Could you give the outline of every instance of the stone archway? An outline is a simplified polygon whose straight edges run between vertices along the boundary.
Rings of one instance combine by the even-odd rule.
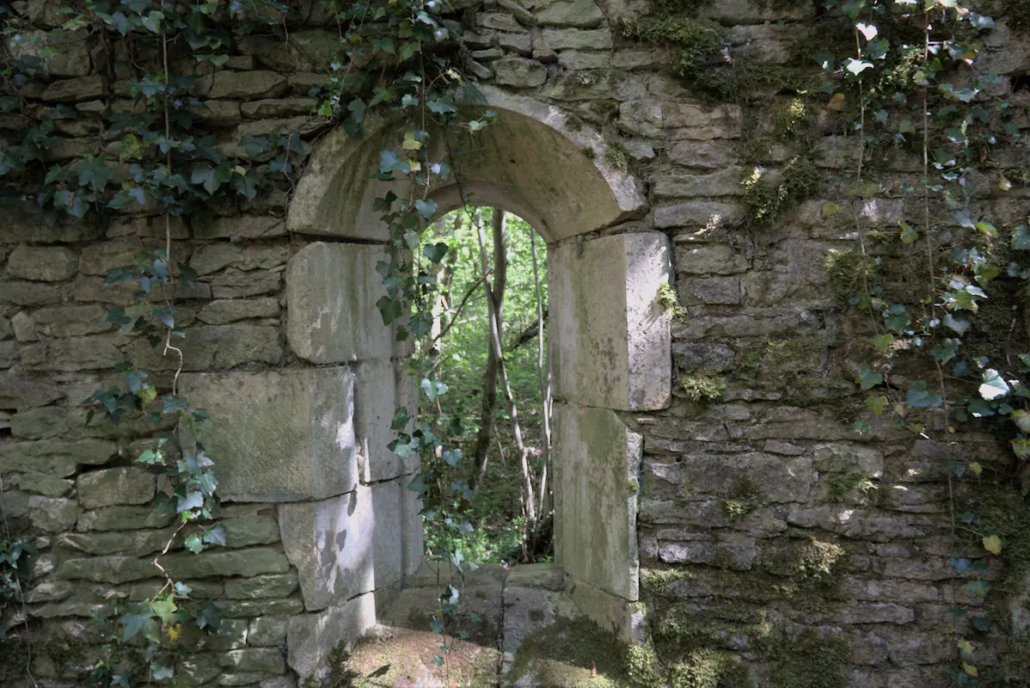
[[[227,421],[207,439],[223,459],[218,468],[227,500],[276,502],[285,551],[299,575],[305,613],[290,619],[289,665],[302,676],[318,669],[329,651],[341,641],[352,640],[375,621],[375,594],[400,585],[419,568],[423,556],[418,498],[405,488],[419,466],[388,451],[391,418],[397,405],[417,405],[415,384],[400,373],[399,360],[407,353],[381,321],[375,304],[383,290],[375,265],[383,257],[386,232],[371,204],[383,188],[374,179],[380,150],[392,143],[392,129],[383,123],[358,140],[337,131],[318,144],[289,211],[287,226],[300,239],[312,239],[291,258],[286,270],[287,340],[299,362],[278,373],[247,377],[255,408],[241,409],[230,402],[211,411]],[[498,119],[480,135],[464,159],[465,191],[477,204],[500,207],[528,219],[548,244],[555,400],[556,561],[563,571],[566,592],[585,614],[629,641],[634,635],[633,603],[638,600],[636,498],[643,439],[623,425],[618,413],[662,409],[671,398],[670,322],[657,300],[659,285],[671,279],[669,240],[660,232],[620,231],[620,224],[645,214],[646,200],[631,176],[606,164],[602,137],[583,128],[570,128],[559,109],[491,88],[483,89]],[[199,403],[216,404],[218,395],[204,393],[227,382],[200,374],[187,381],[188,391]],[[433,189],[441,214],[462,204],[457,186]]]

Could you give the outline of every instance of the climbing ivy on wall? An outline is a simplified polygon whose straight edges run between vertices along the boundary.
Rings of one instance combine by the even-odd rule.
[[[104,284],[135,284],[135,306],[110,309],[107,321],[145,338],[163,356],[174,361],[171,380],[161,380],[127,362],[116,367],[120,382],[96,391],[89,400],[106,419],[116,424],[126,420],[150,425],[157,438],[134,459],[167,479],[167,487],[156,495],[160,511],[174,513],[179,524],[152,563],[164,584],[147,599],[132,603],[119,602],[99,611],[94,618],[105,641],[104,652],[85,679],[89,685],[126,686],[177,680],[174,667],[189,651],[190,626],[209,633],[219,628],[220,613],[212,603],[191,599],[191,589],[162,565],[162,556],[180,545],[194,553],[225,543],[225,527],[209,524],[219,513],[212,459],[205,453],[201,432],[208,415],[178,392],[178,377],[184,366],[183,331],[174,302],[175,294],[190,289],[197,273],[173,256],[172,217],[202,212],[219,199],[252,198],[274,178],[290,175],[301,144],[297,133],[287,132],[241,140],[241,153],[225,154],[212,136],[197,134],[197,121],[207,109],[204,100],[195,96],[199,79],[191,68],[177,75],[171,66],[184,58],[216,69],[225,63],[232,36],[265,24],[276,26],[287,6],[273,2],[234,3],[227,11],[215,2],[185,5],[147,0],[96,0],[79,9],[66,8],[64,25],[47,33],[33,30],[7,9],[2,9],[7,50],[0,97],[0,111],[21,117],[26,125],[0,155],[0,199],[9,204],[36,206],[47,223],[81,220],[107,223],[116,212],[143,211],[160,214],[162,239],[140,249],[133,264],[109,270]],[[125,112],[116,111],[99,124],[94,119],[78,123],[84,131],[97,131],[95,146],[68,164],[49,163],[56,129],[75,125],[81,114],[70,106],[45,107],[26,96],[34,81],[69,40],[100,46],[110,61],[122,54],[121,68],[131,64],[135,75],[127,82],[134,107]],[[4,553],[12,568],[18,563],[17,550]]]
[[[855,422],[855,431],[865,433],[891,426],[947,446],[960,423],[976,419],[1001,420],[998,432],[1010,439],[1013,462],[987,462],[974,454],[951,458],[945,463],[951,507],[951,533],[956,546],[974,540],[983,550],[982,557],[951,557],[956,576],[969,578],[966,588],[973,598],[985,598],[991,587],[985,577],[990,559],[1003,554],[1008,547],[1022,548],[989,506],[1008,490],[1030,491],[1026,461],[1030,454],[1026,375],[1030,370],[1030,355],[984,345],[1008,336],[996,323],[978,322],[989,309],[990,298],[1004,298],[1011,289],[1022,291],[1030,273],[1023,252],[1030,249],[1026,225],[1001,231],[977,204],[989,183],[1004,193],[1013,183],[987,169],[993,153],[1019,135],[1012,107],[992,94],[1000,79],[979,66],[983,33],[994,29],[995,21],[954,0],[911,2],[850,1],[826,5],[848,19],[854,43],[848,51],[827,50],[812,56],[823,67],[826,78],[820,89],[832,103],[855,106],[853,173],[841,186],[850,208],[827,202],[822,209],[823,218],[850,211],[859,245],[845,277],[856,290],[847,297],[850,305],[868,318],[870,365],[858,371],[856,382],[867,394],[868,417]],[[957,662],[949,677],[955,686],[981,686],[982,637],[1005,620],[983,612],[984,607],[952,606],[956,627],[969,629],[957,645]],[[905,214],[893,236],[868,236],[861,214],[884,198],[904,199]],[[887,155],[914,156],[922,165],[916,178],[895,177],[873,166]],[[913,289],[903,294],[881,280],[886,265],[902,259],[915,276]],[[1027,505],[1020,499],[1010,502],[1016,518]],[[1017,563],[1010,575],[1024,575]]]

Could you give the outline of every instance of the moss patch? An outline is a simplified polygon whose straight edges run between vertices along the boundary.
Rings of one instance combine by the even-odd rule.
[[[691,653],[687,661],[674,664],[670,670],[670,684],[675,688],[750,688],[755,685],[750,676],[747,668],[732,653],[707,649],[701,649]]]
[[[622,643],[610,632],[585,619],[574,620],[560,619],[552,626],[533,632],[522,641],[506,681],[513,682],[531,674],[533,684],[558,688],[614,688],[628,684],[625,662],[626,650]]]
[[[763,654],[771,663],[769,677],[773,688],[843,688],[847,683],[847,667],[850,657],[850,645],[841,638],[823,637],[810,630],[806,630],[796,635],[781,633],[772,634],[765,641]]]
[[[743,200],[747,207],[747,224],[753,228],[769,228],[782,213],[797,206],[800,202],[815,195],[821,185],[822,175],[811,160],[811,156],[806,152],[793,156],[781,170],[782,178],[778,183],[771,183],[765,173],[757,166],[744,175],[742,186],[744,191]]]
[[[668,282],[663,282],[659,284],[657,298],[659,306],[675,318],[682,318],[686,316],[686,310],[681,304],[677,293],[674,287]]]
[[[687,376],[680,379],[680,387],[691,401],[706,403],[716,401],[721,398],[727,387],[725,380],[720,376],[708,373]]]
[[[821,266],[828,275],[830,288],[837,302],[842,305],[848,305],[852,298],[865,292],[865,285],[875,270],[875,260],[858,251],[850,249],[838,251],[830,251],[824,256]]]
[[[726,517],[732,521],[738,520],[749,514],[761,506],[762,502],[762,495],[757,485],[749,478],[745,476],[738,479],[733,485],[728,498],[722,501],[721,508]]]

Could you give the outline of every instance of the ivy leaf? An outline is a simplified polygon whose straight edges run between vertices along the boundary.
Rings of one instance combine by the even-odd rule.
[[[985,616],[975,616],[970,618],[970,622],[977,631],[984,633],[988,632],[992,623],[989,618]]]
[[[402,431],[408,424],[410,420],[408,409],[402,406],[396,409],[391,424],[391,429],[395,431]]]
[[[982,375],[982,382],[979,387],[978,391],[982,398],[988,401],[992,401],[1005,396],[1010,393],[1011,389],[1008,384],[996,369],[986,369]]]
[[[442,261],[448,250],[447,244],[443,242],[439,242],[432,245],[427,245],[423,247],[423,255],[434,263],[439,263]]]
[[[1022,409],[1012,412],[1012,419],[1022,433],[1030,433],[1030,412]]]
[[[177,505],[177,513],[182,513],[193,509],[202,507],[204,502],[204,497],[202,492],[198,491],[188,491],[185,495],[178,498]]]
[[[902,230],[900,236],[902,243],[906,245],[910,245],[918,239],[919,235],[917,230],[906,222],[902,220],[900,224]]]
[[[967,588],[974,594],[981,597],[985,596],[989,590],[989,586],[987,582],[981,579],[967,582]]]
[[[209,602],[204,608],[197,612],[196,617],[197,626],[201,629],[210,628],[215,631],[220,627],[222,618],[221,611],[213,604]]]
[[[226,544],[226,529],[223,524],[219,524],[211,528],[206,529],[203,535],[203,542],[210,545],[225,546]]]
[[[881,395],[875,395],[867,397],[866,404],[867,409],[877,417],[881,417],[885,411],[888,401],[886,397]]]
[[[983,537],[982,542],[985,549],[993,554],[998,555],[1002,552],[1002,540],[997,534]]]
[[[965,573],[969,569],[970,561],[968,558],[963,558],[951,557],[950,562],[953,569],[960,575]]]
[[[421,389],[430,402],[434,401],[440,396],[445,395],[449,388],[444,382],[436,378],[432,379],[424,378],[419,385]]]
[[[849,57],[845,66],[845,69],[852,74],[857,77],[865,70],[874,67],[873,63]]]
[[[174,674],[174,668],[170,666],[165,666],[156,661],[150,664],[152,678],[156,681],[160,681],[173,678]]]
[[[874,336],[871,341],[874,346],[883,354],[886,354],[895,340],[894,335],[887,333]]]
[[[938,407],[942,405],[942,398],[940,394],[930,394],[927,389],[927,384],[923,381],[917,381],[912,383],[911,387],[907,394],[906,401],[907,405],[916,408],[927,408]]]
[[[825,219],[830,217],[840,211],[840,207],[838,204],[830,202],[825,202],[822,206],[821,211],[822,217]]]
[[[375,303],[381,314],[384,324],[387,326],[402,316],[403,312],[403,304],[400,300],[392,299],[388,295],[384,295]]]
[[[192,553],[197,554],[203,551],[203,544],[201,538],[196,534],[191,534],[186,537],[184,544],[186,548]]]
[[[939,361],[945,364],[957,356],[957,350],[962,341],[952,338],[945,338],[939,345],[932,350],[932,355]]]
[[[1014,250],[1030,250],[1030,228],[1021,224],[1014,229],[1011,245]]]
[[[858,373],[857,380],[863,390],[867,390],[877,386],[883,383],[883,377],[882,373],[865,368]]]
[[[894,332],[898,333],[902,333],[907,329],[911,322],[911,318],[904,305],[896,304],[889,308],[884,318],[886,326]]]
[[[426,201],[421,199],[417,199],[414,204],[416,209],[423,218],[430,221],[436,213],[437,209],[437,202],[434,200],[430,200]]]
[[[992,223],[985,221],[980,221],[975,224],[975,227],[988,237],[995,238],[999,236],[999,232]]]
[[[970,328],[970,323],[964,318],[950,313],[945,315],[943,321],[945,325],[960,335],[965,333]]]

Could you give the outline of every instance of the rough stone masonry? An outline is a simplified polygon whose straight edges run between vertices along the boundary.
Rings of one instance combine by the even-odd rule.
[[[611,379],[570,372],[559,385],[559,433],[612,470],[594,485],[608,496],[609,530],[559,532],[570,594],[596,618],[635,639],[655,638],[661,660],[684,663],[697,651],[723,652],[745,663],[760,686],[772,686],[769,628],[791,640],[800,657],[835,647],[849,685],[864,688],[943,687],[966,623],[952,619],[949,606],[979,604],[947,561],[959,553],[949,535],[944,463],[953,452],[1001,462],[1005,449],[975,427],[960,427],[948,447],[881,424],[862,437],[851,429],[863,354],[851,343],[862,331],[840,306],[822,262],[827,253],[852,248],[849,219],[821,217],[822,197],[812,197],[759,235],[742,230],[744,108],[701,98],[667,72],[668,52],[621,37],[615,25],[653,11],[645,0],[492,0],[466,10],[467,70],[497,97],[532,101],[505,131],[524,145],[523,167],[483,183],[480,199],[501,201],[547,229],[552,261],[586,259],[635,234],[666,255],[686,317],[647,316],[661,273],[622,278],[630,291],[613,329],[560,350],[568,370],[596,350],[616,361]],[[213,217],[175,219],[172,252],[200,275],[195,286],[175,294],[179,319],[186,323],[184,392],[218,419],[208,441],[222,484],[227,545],[195,556],[179,548],[165,559],[170,570],[225,612],[224,633],[203,640],[176,673],[190,684],[286,688],[323,669],[330,649],[355,639],[375,621],[377,604],[419,568],[423,556],[417,498],[405,488],[419,466],[386,450],[394,407],[417,404],[415,386],[399,372],[400,348],[373,308],[380,287],[374,267],[382,237],[364,205],[365,180],[343,170],[326,182],[211,208]],[[162,484],[132,461],[151,429],[139,421],[113,426],[86,414],[92,391],[118,380],[109,370],[126,358],[168,384],[174,364],[105,317],[107,307],[133,305],[132,287],[103,287],[104,273],[165,240],[162,219],[128,207],[107,223],[45,223],[29,213],[5,213],[0,233],[0,460],[4,514],[38,544],[25,580],[27,613],[40,638],[31,669],[42,686],[74,686],[98,639],[87,619],[111,596],[142,600],[159,584],[150,560],[170,535],[171,518],[155,515],[152,500]],[[326,83],[336,33],[316,3],[304,1],[287,43],[260,35],[239,39],[224,69],[182,58],[174,69],[200,76],[197,95],[210,99],[199,124],[237,154],[243,135],[301,129],[307,153],[326,145],[324,127],[312,126],[310,86]],[[88,132],[108,113],[131,109],[128,60],[118,45],[110,57],[93,39],[68,43],[45,61],[47,85],[27,94],[32,107],[75,106],[89,124],[63,127],[49,162],[66,163],[97,145]],[[817,28],[816,4],[728,0],[707,5],[701,14],[723,28],[731,50],[785,65],[793,41]],[[998,624],[980,639],[990,664],[1027,645],[1029,579],[998,604]],[[1030,39],[1009,25],[1000,4],[988,58],[1002,77],[998,90],[1023,103],[1027,90],[1012,92],[1030,59]],[[816,147],[814,163],[826,177],[843,174],[856,141],[829,128]],[[1026,193],[987,186],[976,202],[1006,223],[1026,218]],[[866,202],[858,221],[868,230],[896,228],[905,202],[877,197]],[[574,491],[594,478],[570,460],[558,499],[573,514],[592,497]],[[726,390],[711,404],[693,402],[679,382],[700,375],[722,379]],[[12,3],[43,32],[64,20],[50,0]],[[602,271],[591,282],[570,284],[569,298],[609,288]],[[591,194],[601,179],[612,195],[575,207],[576,193]],[[789,153],[773,145],[759,163],[774,172]],[[315,208],[329,207],[341,229],[325,228]],[[996,168],[1019,168],[1023,151],[1013,150]],[[21,122],[2,115],[0,144]],[[82,652],[72,663],[54,649],[70,645]],[[788,99],[769,92],[769,114]],[[575,151],[556,161],[548,149]],[[592,226],[574,224],[591,213]]]

